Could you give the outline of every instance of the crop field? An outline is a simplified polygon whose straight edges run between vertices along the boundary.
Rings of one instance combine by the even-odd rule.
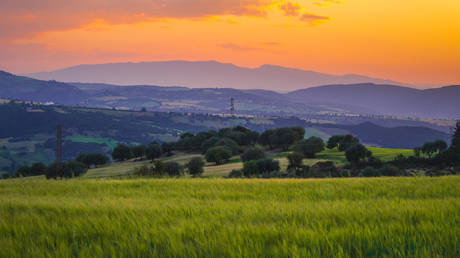
[[[435,178],[423,177],[401,178],[366,178],[305,180],[299,179],[145,179],[127,180],[73,179],[69,180],[17,179],[0,181],[0,257],[152,257],[252,257],[256,256],[273,257],[377,257],[381,256],[398,257],[460,257],[460,176]]]

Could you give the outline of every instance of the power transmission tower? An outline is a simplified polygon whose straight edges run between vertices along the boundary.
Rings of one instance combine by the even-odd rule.
[[[57,129],[56,138],[57,142],[56,149],[56,176],[54,177],[60,176],[61,178],[63,177],[62,168],[62,127],[59,123],[59,125],[57,125]]]
[[[230,109],[231,115],[233,118],[235,110],[234,105],[234,99],[235,98],[231,97],[230,102]]]

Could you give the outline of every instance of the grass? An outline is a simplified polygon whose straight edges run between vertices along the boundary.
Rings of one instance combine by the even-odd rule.
[[[132,172],[134,168],[144,165],[150,165],[150,161],[133,162],[132,160],[125,162],[117,162],[107,166],[91,169],[88,172],[84,177],[89,178],[120,178]],[[207,163],[205,167],[204,176],[207,177],[221,177],[226,176],[234,169],[241,169],[243,166],[242,162],[239,156],[235,156],[226,164],[217,166],[213,163]],[[306,165],[311,166],[321,161],[332,161],[339,165],[343,165],[347,162],[344,152],[339,152],[335,149],[331,150],[328,149],[318,154],[315,159],[304,159],[303,163]],[[412,155],[412,150],[397,149],[377,148],[369,147],[367,148],[373,152],[373,155],[385,161],[391,160],[398,155],[401,154],[408,156]],[[183,165],[194,157],[203,157],[199,154],[177,153],[176,155],[162,159],[165,161],[175,161]],[[277,152],[268,152],[268,156],[274,159],[279,160],[280,164],[281,170],[286,170],[288,166],[287,152],[275,153]]]
[[[68,140],[70,140],[74,142],[87,143],[93,143],[104,144],[110,148],[110,149],[114,149],[118,144],[118,142],[117,141],[106,138],[91,137],[77,136],[70,136],[72,137],[67,137]]]
[[[0,257],[149,257],[153,256],[166,257],[362,257],[460,257],[460,176],[436,178],[386,178],[364,179],[287,180],[275,179],[268,180],[250,179],[243,180],[206,179],[106,180],[80,179],[57,181],[13,179],[0,181]]]

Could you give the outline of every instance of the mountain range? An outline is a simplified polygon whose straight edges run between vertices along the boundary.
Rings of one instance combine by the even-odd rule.
[[[345,85],[331,85],[315,87],[284,93],[265,90],[244,90],[228,88],[192,88],[175,86],[171,87],[141,85],[121,86],[107,84],[85,83],[65,83],[54,81],[46,81],[0,72],[0,98],[45,101],[52,101],[59,104],[106,108],[131,109],[139,110],[143,108],[153,111],[164,111],[210,113],[229,113],[229,99],[234,97],[237,113],[251,115],[264,115],[295,116],[322,119],[318,114],[353,114],[446,119],[460,119],[460,86],[450,86],[425,90],[393,85],[379,85],[370,83]]]
[[[246,89],[262,89],[283,92],[330,84],[345,84],[368,83],[402,85],[401,83],[359,75],[350,74],[346,75],[335,75],[271,65],[263,65],[257,68],[250,68],[240,67],[232,64],[213,61],[192,62],[188,61],[166,61],[164,62],[120,63],[115,63],[88,65],[80,65],[50,72],[35,73],[27,75],[33,78],[45,80],[55,80],[67,82],[102,83],[121,85],[132,85],[185,86],[193,88],[223,88]]]

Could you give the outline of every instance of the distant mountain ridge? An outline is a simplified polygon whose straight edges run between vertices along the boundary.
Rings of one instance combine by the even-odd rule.
[[[74,105],[79,103],[88,97],[85,92],[72,85],[55,81],[44,81],[21,76],[17,76],[0,70],[0,98],[14,99],[35,101],[44,102],[52,101],[57,103]]]
[[[142,85],[120,86],[98,83],[64,83],[53,81],[43,81],[15,75],[0,71],[0,98],[42,101],[51,101],[62,104],[106,108],[118,108],[139,110],[144,107],[152,111],[211,113],[229,113],[229,99],[234,97],[236,109],[239,114],[276,116],[290,116],[307,117],[313,119],[323,119],[313,114],[342,113],[349,113],[369,115],[386,115],[402,117],[414,117],[444,119],[460,119],[460,86],[453,86],[424,90],[392,85],[379,85],[370,83],[346,85],[329,85],[299,90],[283,94],[273,91],[256,89],[244,90],[229,88],[190,88],[179,86],[170,87]]]
[[[358,75],[332,75],[317,72],[271,65],[263,65],[257,68],[249,68],[241,67],[228,63],[222,63],[214,61],[201,61],[197,62],[183,61],[166,61],[162,62],[116,63],[85,65],[80,65],[50,72],[35,73],[27,75],[33,78],[45,80],[56,80],[64,82],[103,83],[121,85],[147,85],[170,86],[174,85],[195,88],[223,88],[246,89],[262,89],[283,92],[330,84],[343,84],[366,83],[405,85],[398,82]]]

